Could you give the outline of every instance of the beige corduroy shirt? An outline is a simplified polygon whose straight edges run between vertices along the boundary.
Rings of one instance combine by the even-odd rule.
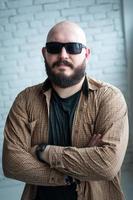
[[[120,90],[106,83],[97,81],[87,77],[88,91],[88,95],[86,96],[81,92],[80,100],[76,109],[72,129],[72,134],[71,139],[72,143],[72,147],[47,146],[45,154],[50,165],[38,161],[35,154],[36,145],[43,143],[47,143],[48,139],[48,124],[49,108],[51,93],[51,89],[48,84],[48,79],[45,83],[30,87],[21,92],[16,98],[8,115],[5,127],[3,151],[3,169],[5,176],[22,181],[26,183],[24,191],[21,200],[35,200],[37,188],[37,185],[54,186],[65,185],[65,175],[69,175],[76,179],[80,179],[80,184],[77,185],[78,200],[123,200],[124,198],[120,184],[119,173],[126,151],[128,140],[128,125],[127,106]],[[103,140],[106,144],[100,147],[88,147],[88,143],[93,134],[102,134]]]

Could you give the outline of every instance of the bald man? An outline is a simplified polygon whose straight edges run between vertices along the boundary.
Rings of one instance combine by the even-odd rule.
[[[16,98],[12,106],[6,121],[3,150],[3,169],[5,176],[22,181],[26,183],[24,191],[21,200],[124,200],[124,196],[121,188],[120,179],[120,172],[127,146],[128,140],[128,125],[127,106],[123,96],[119,89],[107,83],[95,80],[87,76],[85,72],[87,63],[90,55],[90,51],[86,44],[86,38],[84,32],[77,24],[68,21],[64,21],[55,25],[49,32],[47,38],[45,47],[41,48],[45,64],[47,76],[46,82],[24,89]]]

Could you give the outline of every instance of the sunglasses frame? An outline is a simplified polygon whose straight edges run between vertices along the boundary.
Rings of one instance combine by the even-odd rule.
[[[59,54],[64,46],[65,48],[67,53],[72,54],[80,54],[82,50],[82,48],[86,48],[86,46],[81,43],[75,42],[62,43],[58,42],[47,42],[46,45],[47,52],[51,54]],[[51,47],[48,45],[58,45],[58,50],[53,48],[53,50],[52,52],[49,48]],[[78,46],[77,51],[73,51],[74,48],[72,46],[72,49],[70,49],[70,45],[73,45]]]

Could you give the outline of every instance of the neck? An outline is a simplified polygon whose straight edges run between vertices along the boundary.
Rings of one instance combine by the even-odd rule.
[[[62,88],[56,85],[52,84],[52,85],[54,89],[61,98],[66,98],[73,95],[74,94],[79,91],[82,87],[83,82],[85,78],[86,77],[83,77],[78,84],[74,85],[70,87],[64,88]]]

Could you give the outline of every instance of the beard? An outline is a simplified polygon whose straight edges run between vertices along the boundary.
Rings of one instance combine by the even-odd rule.
[[[49,65],[48,63],[45,58],[45,64],[46,72],[48,76],[48,79],[53,83],[58,86],[62,88],[65,88],[75,85],[80,82],[80,81],[84,76],[85,75],[86,63],[85,58],[83,61],[80,66],[75,66],[71,63],[65,60],[60,60],[52,64],[54,65],[50,66]],[[68,76],[61,72],[62,73],[55,73],[52,69],[56,67],[58,67],[62,64],[66,65],[66,66],[71,68],[73,71],[72,75]]]

